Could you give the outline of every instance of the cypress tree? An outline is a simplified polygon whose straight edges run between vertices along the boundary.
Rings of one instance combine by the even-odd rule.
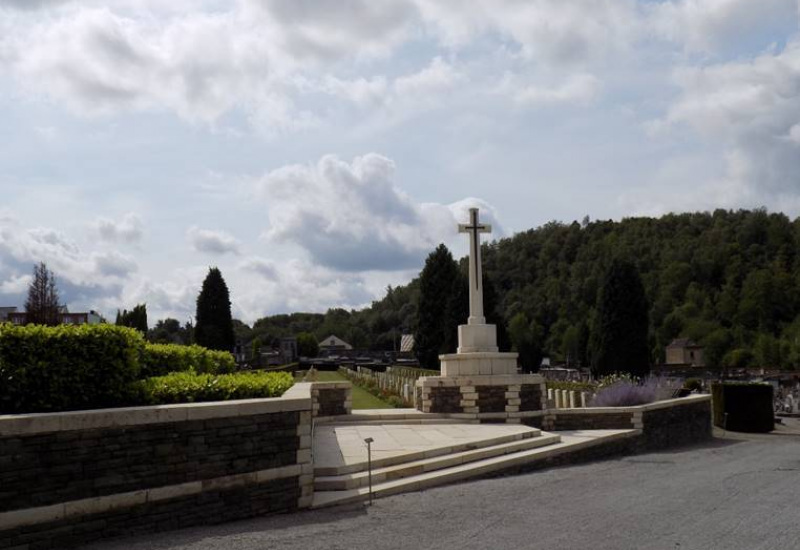
[[[594,341],[596,347],[592,360],[592,371],[595,376],[602,376],[616,372],[626,372],[636,376],[646,376],[650,369],[650,360],[648,344],[648,305],[643,285],[637,269],[633,264],[625,260],[615,259],[606,273],[600,291]]]
[[[195,343],[206,348],[233,352],[235,344],[235,337],[231,312],[231,305],[228,288],[218,268],[214,267],[209,269],[209,273],[202,284],[202,288],[197,298],[196,323],[194,331]]]
[[[439,368],[438,355],[443,352],[446,341],[445,335],[447,307],[450,302],[454,287],[454,282],[459,278],[459,269],[449,250],[444,244],[440,244],[427,258],[419,279],[420,291],[417,313],[418,319],[415,337],[415,352],[422,366],[426,368]]]

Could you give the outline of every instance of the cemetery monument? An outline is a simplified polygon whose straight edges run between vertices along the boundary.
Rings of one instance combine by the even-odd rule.
[[[420,378],[417,382],[418,396],[418,408],[424,412],[464,414],[480,418],[488,413],[493,418],[505,418],[509,420],[541,414],[544,383],[542,376],[534,374],[517,374],[517,353],[500,352],[498,348],[496,326],[486,323],[483,310],[483,289],[481,259],[480,234],[491,232],[491,225],[480,223],[478,208],[471,208],[469,223],[459,225],[459,233],[468,233],[470,242],[469,257],[469,315],[467,323],[458,327],[458,353],[441,355],[441,376]]]

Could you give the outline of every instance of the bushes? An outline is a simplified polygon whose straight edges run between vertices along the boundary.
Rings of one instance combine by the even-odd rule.
[[[292,384],[291,374],[286,373],[261,374],[257,373],[229,374],[237,368],[231,353],[208,350],[199,346],[147,344],[139,332],[131,328],[111,325],[62,325],[51,327],[36,325],[19,326],[0,323],[0,414],[78,410],[142,404],[170,403],[279,396]],[[154,375],[164,375],[173,371],[184,371],[177,374],[150,378]]]
[[[716,426],[724,428],[728,430],[744,432],[768,432],[774,430],[773,395],[773,387],[767,383],[757,383],[725,382],[712,384],[713,414],[713,421]]]
[[[284,372],[265,373],[261,372],[248,372],[214,375],[189,372],[181,372],[139,381],[135,384],[137,404],[143,405],[216,401],[238,399],[278,397],[293,385],[292,374]]]
[[[50,327],[38,325],[18,326],[0,323],[0,413],[45,412],[114,406],[129,400],[130,384],[140,376],[140,356],[144,348],[144,340],[136,330],[109,325],[62,325]]]
[[[655,401],[658,387],[658,383],[657,379],[651,377],[641,381],[630,378],[621,378],[609,384],[601,384],[600,388],[593,398],[590,405],[592,407],[617,407],[641,405]]]
[[[210,350],[197,345],[186,346],[173,344],[147,344],[142,358],[142,378],[165,375],[169,373],[191,371],[203,374],[222,374],[235,372],[236,368],[235,360],[231,353],[223,351]]]

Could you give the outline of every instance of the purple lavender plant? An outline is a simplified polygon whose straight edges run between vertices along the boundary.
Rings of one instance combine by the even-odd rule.
[[[640,381],[629,379],[622,379],[608,386],[601,388],[594,396],[590,404],[591,407],[619,407],[639,405],[649,403],[656,400],[658,384],[658,379],[651,377]]]

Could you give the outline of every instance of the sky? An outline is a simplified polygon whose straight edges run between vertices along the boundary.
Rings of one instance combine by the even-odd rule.
[[[800,0],[170,0],[0,0],[0,306],[23,306],[35,262],[44,261],[56,276],[62,299],[72,311],[98,310],[112,320],[117,310],[147,303],[150,324],[163,317],[192,320],[200,287],[211,265],[220,269],[230,289],[233,315],[248,323],[276,313],[362,307],[415,276],[438,243],[444,242],[458,255],[466,254],[466,238],[455,229],[476,206],[498,239],[555,220],[610,219],[675,212],[762,207],[800,216]]]

